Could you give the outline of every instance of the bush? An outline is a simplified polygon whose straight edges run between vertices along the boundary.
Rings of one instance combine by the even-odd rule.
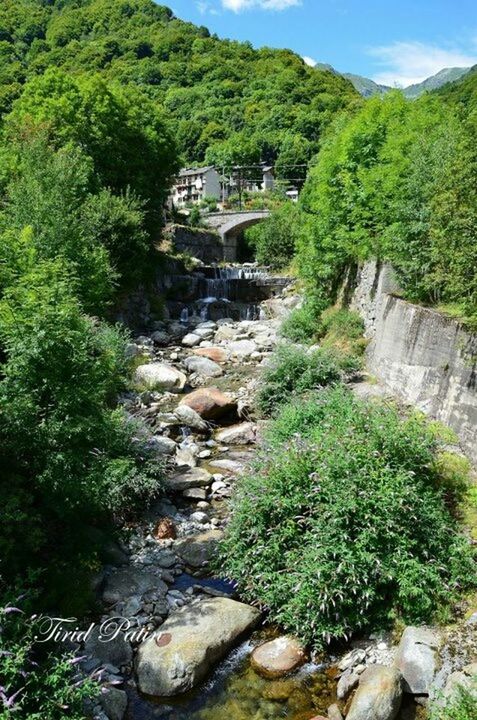
[[[456,532],[456,523],[446,506],[433,462],[438,444],[419,416],[401,421],[396,410],[382,406],[368,406],[354,398],[346,389],[339,387],[322,390],[315,399],[286,406],[269,429],[266,452],[250,475],[241,479],[233,499],[232,516],[221,549],[220,568],[237,581],[244,600],[260,603],[270,613],[270,619],[317,648],[334,638],[346,638],[364,627],[383,626],[398,617],[409,623],[429,622],[439,605],[453,600],[457,592],[475,583],[475,567],[468,539]]]
[[[51,653],[39,652],[40,645],[34,643],[35,623],[27,617],[21,609],[7,602],[5,596],[0,606],[0,676],[2,683],[0,690],[0,720],[60,720],[67,717],[73,720],[81,720],[85,717],[84,708],[84,701],[97,695],[99,688],[98,684],[90,678],[79,675],[74,660],[66,655],[59,657]]]
[[[357,312],[342,308],[333,307],[323,312],[321,318],[322,345],[325,347],[331,347],[338,348],[345,352],[357,355],[362,355],[366,346],[366,341],[363,337],[364,331],[364,323],[360,316]]]
[[[299,347],[285,345],[278,348],[270,366],[265,369],[263,376],[263,383],[259,389],[257,401],[259,409],[265,414],[270,414],[281,404],[288,402],[291,394],[301,394],[327,385],[339,383],[349,375],[354,373],[360,368],[360,362],[355,358],[327,350],[318,349],[308,353]]]
[[[470,683],[468,687],[459,687],[455,695],[447,702],[443,704],[435,705],[431,711],[430,720],[477,720],[477,676]]]
[[[273,211],[272,215],[262,222],[246,230],[245,234],[248,245],[254,248],[257,262],[275,269],[281,269],[287,267],[291,262],[294,256],[299,224],[299,210],[296,203],[285,202],[282,206]]]
[[[321,314],[326,304],[315,300],[312,298],[307,298],[302,307],[294,309],[291,313],[283,322],[280,329],[280,334],[293,342],[306,344],[310,344],[317,339],[321,332]]]

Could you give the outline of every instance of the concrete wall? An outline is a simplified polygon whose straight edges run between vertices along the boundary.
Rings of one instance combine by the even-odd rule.
[[[468,332],[456,321],[445,317],[435,311],[408,303],[394,295],[399,290],[390,266],[379,267],[376,263],[367,263],[358,271],[351,299],[351,307],[359,311],[365,322],[367,336],[370,340],[368,351],[368,369],[397,396],[453,429],[460,438],[463,448],[473,461],[477,462],[477,336]]]

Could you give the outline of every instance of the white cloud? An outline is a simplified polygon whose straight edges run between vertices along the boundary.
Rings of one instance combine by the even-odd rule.
[[[305,64],[311,67],[315,67],[317,65],[317,61],[312,58],[308,56],[303,56],[303,61],[304,59]]]
[[[374,75],[372,79],[377,83],[390,86],[405,87],[422,81],[445,68],[452,67],[468,67],[477,63],[477,55],[456,49],[448,49],[419,42],[403,42],[397,41],[387,46],[382,46],[368,49],[368,54],[376,58],[381,70]]]
[[[284,10],[290,7],[301,5],[301,0],[222,0],[222,6],[226,9],[231,10],[237,13],[249,9],[278,10]]]
[[[216,8],[212,6],[208,0],[197,0],[196,2],[197,8],[201,15],[212,14],[210,15],[215,15],[219,14]]]

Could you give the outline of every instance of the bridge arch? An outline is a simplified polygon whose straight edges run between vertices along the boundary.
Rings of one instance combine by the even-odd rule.
[[[215,228],[221,236],[224,248],[224,261],[233,262],[237,260],[238,243],[241,233],[247,228],[268,218],[270,214],[270,210],[262,210],[260,211],[244,211],[217,213],[210,214],[204,218],[205,222],[211,227]]]

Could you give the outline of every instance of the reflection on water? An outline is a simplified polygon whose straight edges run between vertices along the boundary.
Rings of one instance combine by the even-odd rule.
[[[295,676],[281,680],[270,681],[263,679],[254,672],[250,666],[249,658],[252,646],[248,641],[234,651],[213,675],[211,679],[189,695],[178,700],[159,701],[140,697],[136,695],[130,698],[128,720],[279,720],[286,718],[293,720],[309,720],[317,715],[325,714],[329,705],[336,701],[336,684],[324,670],[312,665],[306,666]]]

